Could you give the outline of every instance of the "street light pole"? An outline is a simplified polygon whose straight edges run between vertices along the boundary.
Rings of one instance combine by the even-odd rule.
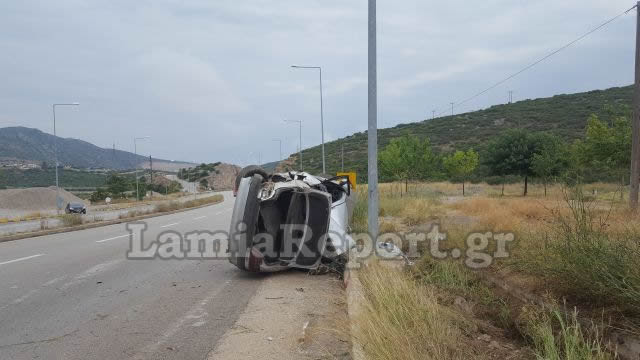
[[[57,144],[56,121],[56,115],[55,111],[57,106],[79,106],[79,103],[75,102],[76,103],[60,103],[52,105],[53,113],[54,140],[54,148],[55,168],[56,190],[56,206],[58,215],[61,207],[59,203],[60,196],[59,195],[59,185],[58,166],[59,168],[57,153]]]
[[[368,230],[375,244],[377,242],[378,232],[379,201],[378,186],[378,173],[377,114],[377,29],[376,0],[368,0],[368,201]]]
[[[323,174],[326,174],[325,147],[324,134],[323,107],[323,101],[322,78],[322,68],[319,66],[300,66],[292,65],[291,68],[306,69],[319,69],[320,98],[320,104],[321,126],[322,150],[322,160]]]
[[[138,163],[136,162],[135,167],[136,188],[136,202],[139,201],[139,191],[138,170]],[[150,138],[149,136],[145,136],[143,137],[134,137],[134,153],[136,161],[137,161],[137,140],[141,140]]]
[[[300,171],[303,171],[302,149],[302,121],[300,120],[284,120],[285,122],[294,123],[298,123],[299,125],[299,148],[300,166]]]

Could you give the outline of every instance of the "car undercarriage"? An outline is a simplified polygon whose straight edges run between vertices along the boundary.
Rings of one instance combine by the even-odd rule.
[[[237,177],[236,200],[233,211],[229,236],[230,262],[243,270],[254,272],[272,272],[292,268],[315,269],[325,262],[329,262],[345,254],[354,242],[348,234],[348,225],[354,199],[349,181],[346,177],[330,177],[315,176],[305,172],[292,172],[269,174],[254,166],[245,168]]]

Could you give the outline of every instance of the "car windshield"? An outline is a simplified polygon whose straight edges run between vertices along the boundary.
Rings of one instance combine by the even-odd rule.
[[[79,207],[84,207],[84,205],[79,203],[74,203],[70,204],[70,207],[76,208]]]

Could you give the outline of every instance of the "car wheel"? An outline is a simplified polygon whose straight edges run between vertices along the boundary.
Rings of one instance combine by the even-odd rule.
[[[263,179],[266,179],[269,175],[264,169],[258,166],[254,165],[250,165],[240,170],[240,171],[236,177],[235,182],[234,193],[238,193],[237,192],[241,179],[247,177],[251,177],[256,174],[261,175]]]
[[[264,179],[262,175],[258,174],[254,174],[251,178],[242,218],[242,222],[246,225],[245,236],[245,243],[238,245],[242,248],[237,249],[238,253],[236,256],[235,263],[241,270],[255,271],[255,270],[247,268],[247,259],[250,255],[251,250],[253,246],[253,241],[256,231],[259,213],[259,203],[258,194],[261,188],[261,185]]]
[[[82,210],[82,214],[85,214],[85,216],[87,212],[86,209],[84,210]]]

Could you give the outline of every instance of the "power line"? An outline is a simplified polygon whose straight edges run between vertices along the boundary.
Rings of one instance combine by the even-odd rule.
[[[633,7],[617,15],[582,35],[559,48],[518,71],[501,80],[487,88],[459,102],[455,103],[455,107],[462,105],[480,96],[497,87],[521,74],[542,62],[573,45],[595,32],[608,25],[622,16],[625,15],[638,6],[639,5],[634,5]],[[445,113],[447,110],[439,112],[438,117]]]

